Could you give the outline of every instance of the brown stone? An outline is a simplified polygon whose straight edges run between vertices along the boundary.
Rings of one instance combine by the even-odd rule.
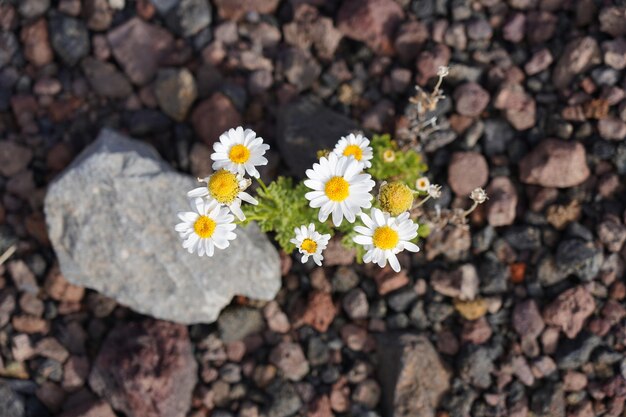
[[[128,415],[147,417],[184,417],[190,408],[192,392],[197,382],[197,364],[193,354],[186,326],[149,319],[145,319],[139,322],[118,324],[107,336],[94,363],[89,379],[89,384],[93,391],[105,399],[116,409]]]
[[[276,9],[280,1],[281,0],[215,0],[214,2],[217,8],[218,14],[222,19],[231,20],[240,20],[245,17],[248,13],[253,12],[261,14],[272,14]]]
[[[562,293],[551,303],[544,309],[543,314],[544,321],[549,325],[557,326],[571,339],[575,338],[582,328],[586,319],[595,311],[595,302],[593,296],[583,285],[569,289]]]
[[[393,42],[393,36],[397,27],[404,18],[404,13],[402,8],[399,4],[392,0],[347,0],[342,3],[337,15],[337,28],[348,37],[365,43],[373,50],[378,53],[388,55],[394,53]]]
[[[575,39],[569,42],[563,51],[554,69],[552,77],[554,85],[560,89],[569,88],[576,75],[584,72],[593,66],[601,63],[601,54],[599,46],[594,38],[588,36],[583,38]]]
[[[320,291],[315,291],[310,294],[306,308],[296,323],[296,328],[305,324],[309,325],[321,333],[326,332],[334,319],[337,311],[332,299],[332,297],[329,293]]]
[[[448,181],[450,186],[455,193],[460,196],[468,196],[476,187],[484,187],[488,180],[489,170],[487,163],[483,155],[477,152],[457,152],[452,155],[448,170]]]
[[[59,415],[58,417],[116,417],[116,415],[112,409],[110,405],[105,402],[100,400],[81,404]]]
[[[218,140],[219,136],[230,128],[234,128],[242,124],[242,118],[232,102],[227,96],[219,92],[217,92],[200,103],[194,110],[191,117],[191,120],[197,135],[208,145],[211,145]]]
[[[523,158],[520,164],[520,180],[525,183],[551,187],[564,188],[576,186],[584,182],[590,174],[586,161],[586,153],[583,145],[577,142],[568,142],[556,139],[545,139]]]
[[[511,225],[515,221],[517,202],[518,202],[517,191],[508,176],[494,177],[487,188],[487,194],[489,197],[486,207],[488,224],[495,227]]]
[[[490,97],[488,92],[477,83],[471,82],[460,85],[455,89],[454,94],[455,106],[458,113],[465,116],[474,117],[479,116],[488,105]]]
[[[435,412],[443,396],[450,387],[450,373],[427,337],[406,333],[404,334],[384,334],[378,340],[378,350],[379,360],[378,371],[379,379],[382,389],[382,399],[381,404],[384,415],[399,417],[435,417]]]
[[[43,66],[52,62],[54,55],[50,44],[47,24],[45,19],[42,18],[22,28],[21,35],[21,40],[23,45],[25,58],[35,66]]]
[[[174,38],[168,31],[159,26],[149,24],[137,16],[106,33],[114,56],[133,83],[140,85],[146,84],[153,78],[165,57],[174,49]]]

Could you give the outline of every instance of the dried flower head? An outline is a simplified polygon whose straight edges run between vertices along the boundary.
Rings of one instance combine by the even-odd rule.
[[[441,186],[437,184],[430,184],[429,188],[428,189],[428,194],[431,198],[436,199],[440,198],[442,193],[441,190]]]
[[[418,179],[417,178],[415,186],[418,191],[423,192],[427,192],[430,186],[430,182],[427,177],[422,177]]]
[[[441,66],[438,68],[437,75],[437,76],[441,78],[445,77],[449,75],[449,69],[451,69],[447,66]]]
[[[470,199],[474,201],[477,204],[481,204],[485,202],[488,198],[488,197],[484,189],[483,189],[479,187],[472,191],[470,195]]]
[[[414,198],[413,192],[409,187],[402,183],[398,182],[393,182],[391,183],[383,183],[379,190],[378,200],[382,210],[394,216],[397,216],[406,211],[410,210],[413,204]]]

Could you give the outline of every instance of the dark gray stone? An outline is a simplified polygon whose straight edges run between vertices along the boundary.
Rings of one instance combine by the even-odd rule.
[[[104,97],[115,98],[124,98],[128,96],[133,92],[132,87],[129,81],[124,74],[120,71],[112,64],[98,60],[92,57],[87,57],[82,61],[81,66],[90,84],[97,94]]]
[[[591,281],[598,273],[602,264],[603,258],[602,249],[598,250],[591,242],[587,242],[577,239],[569,239],[561,242],[558,247],[555,259],[557,269],[562,276],[574,275],[585,281]]]
[[[566,370],[571,370],[576,369],[587,363],[591,354],[596,348],[602,344],[602,340],[598,336],[594,335],[587,331],[584,330],[579,333],[575,339],[571,339],[562,337],[558,347],[556,360],[559,369]]]
[[[177,222],[176,212],[187,210],[186,192],[198,185],[192,178],[175,172],[161,159],[152,147],[109,130],[103,130],[97,140],[83,152],[49,188],[44,205],[50,239],[58,257],[63,276],[74,284],[94,289],[141,313],[182,323],[213,322],[235,294],[258,299],[272,300],[281,285],[279,257],[274,247],[255,225],[237,230],[238,237],[227,250],[221,251],[211,258],[189,254],[182,246],[174,227]]]
[[[267,413],[267,417],[287,417],[292,415],[299,411],[302,406],[302,402],[293,384],[289,382],[277,379],[268,387],[268,391],[272,396],[272,401]]]
[[[13,390],[9,385],[4,382],[0,382],[0,416],[15,417],[25,417],[25,407],[23,399],[16,393]]]
[[[181,36],[186,37],[192,36],[198,33],[205,28],[211,23],[211,6],[208,0],[181,0],[168,12],[165,20],[168,26],[176,33]]]
[[[302,98],[296,102],[287,104],[281,108],[278,117],[277,135],[278,145],[286,163],[294,175],[303,178],[305,170],[310,168],[317,159],[317,151],[325,149],[332,149],[340,137],[359,130],[359,126],[351,119],[328,108],[311,98]]]
[[[534,392],[531,401],[531,409],[534,415],[538,417],[565,417],[566,409],[566,405],[564,391],[562,385],[558,385],[551,382],[546,385],[548,386],[541,387]]]
[[[66,65],[73,66],[89,53],[90,47],[90,43],[88,31],[82,21],[60,14],[55,14],[49,21],[49,26],[51,41],[54,50],[60,57]]]
[[[474,386],[481,389],[486,389],[490,387],[492,380],[491,374],[495,368],[493,354],[489,349],[483,346],[473,345],[468,345],[461,355],[459,362],[459,371],[462,379]]]
[[[1,68],[10,63],[14,55],[19,48],[19,44],[13,32],[0,32],[0,68]]]
[[[505,240],[516,250],[535,250],[541,248],[541,234],[540,229],[530,226],[515,226],[507,229],[504,235]]]

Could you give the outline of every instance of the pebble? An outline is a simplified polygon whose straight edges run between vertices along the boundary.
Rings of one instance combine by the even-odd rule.
[[[137,16],[108,31],[107,36],[113,55],[133,83],[139,85],[143,85],[149,82],[156,75],[159,65],[174,48],[174,38],[168,31],[159,26],[149,24]],[[139,55],[137,51],[143,51]]]
[[[28,166],[33,156],[32,151],[28,148],[6,140],[2,140],[0,143],[0,174],[6,177],[11,177],[23,170]]]
[[[599,14],[600,30],[613,36],[613,37],[617,37],[626,35],[626,14],[623,6],[611,6],[607,7],[603,7]]]
[[[355,40],[364,42],[374,51],[381,54],[389,55],[394,52],[393,45],[393,35],[399,25],[404,19],[404,13],[402,7],[392,0],[349,0],[343,2],[337,13],[337,28],[346,36]]]
[[[617,39],[606,41],[602,43],[603,59],[605,64],[609,66],[614,69],[619,70],[626,68],[626,40],[623,38],[617,38]]]
[[[112,22],[113,16],[113,10],[111,9],[107,0],[85,0],[82,9],[83,14],[87,21],[87,27],[92,30],[97,31],[103,31],[109,28]]]
[[[415,59],[419,51],[429,38],[428,26],[423,22],[418,20],[416,21],[409,21],[401,24],[397,31],[394,42],[394,48],[400,59],[405,62],[409,62]]]
[[[434,290],[446,296],[463,300],[474,300],[478,293],[479,285],[479,278],[475,267],[471,264],[465,264],[452,271],[435,270],[431,277],[430,283]]]
[[[552,77],[552,80],[555,86],[560,89],[568,88],[574,80],[576,75],[583,73],[595,65],[601,63],[601,54],[599,46],[594,38],[588,36],[571,41],[567,44],[555,66]]]
[[[281,55],[280,60],[286,79],[297,88],[299,92],[310,88],[319,77],[322,69],[320,65],[310,53],[301,50],[297,48],[287,48]]]
[[[159,71],[154,88],[157,100],[163,112],[179,122],[185,119],[189,110],[197,97],[197,93],[195,80],[192,74],[186,69],[163,69]]]
[[[87,57],[82,61],[81,66],[91,86],[99,96],[114,98],[124,98],[129,96],[133,91],[131,84],[125,76],[112,64],[95,59],[91,57]]]
[[[75,65],[90,52],[90,41],[88,31],[82,21],[69,16],[59,15],[53,15],[49,22],[50,37],[52,46],[56,54],[60,56],[64,63],[70,67]]]
[[[570,239],[559,242],[555,259],[557,269],[562,276],[574,275],[587,282],[593,280],[597,275],[600,269],[603,259],[602,251],[591,242],[585,242],[579,239]]]
[[[320,291],[314,291],[309,296],[307,304],[305,309],[296,323],[296,327],[300,326],[304,324],[308,325],[320,332],[326,332],[333,321],[337,312],[332,297],[329,293]]]
[[[489,197],[486,207],[487,215],[487,220],[490,225],[495,227],[502,226],[507,226],[513,224],[515,220],[518,200],[517,192],[509,177],[502,176],[493,178],[486,190]]]
[[[221,339],[225,342],[230,342],[244,339],[248,335],[261,332],[265,326],[262,314],[258,309],[242,306],[234,306],[223,310],[217,321]]]
[[[456,152],[452,155],[448,169],[448,181],[450,186],[455,193],[460,196],[468,196],[476,187],[484,187],[488,181],[489,169],[487,163],[483,155],[476,152]]]
[[[513,326],[515,330],[522,339],[528,338],[533,339],[537,338],[542,332],[545,327],[544,321],[534,300],[528,299],[515,305],[513,312]]]
[[[620,119],[616,117],[609,117],[598,121],[598,130],[602,138],[609,140],[619,141],[626,139],[626,123]]]
[[[231,20],[238,21],[250,14],[272,14],[278,6],[280,0],[217,0],[213,3],[216,5],[218,14],[223,20]]]
[[[504,83],[498,92],[494,101],[494,106],[499,109],[504,110],[505,116],[509,123],[517,130],[524,130],[532,128],[536,122],[536,105],[535,101],[530,95],[526,93],[524,89],[521,85],[514,83]]]
[[[165,20],[169,27],[177,34],[183,37],[189,37],[197,34],[211,24],[211,16],[212,10],[210,2],[203,0],[177,0],[174,6],[167,13]]]
[[[26,59],[34,65],[39,67],[44,66],[52,62],[54,55],[50,44],[48,28],[46,20],[42,18],[22,28],[20,35],[24,50],[24,55]]]
[[[469,82],[461,85],[455,89],[454,94],[455,108],[458,113],[465,116],[476,117],[480,115],[488,105],[490,97],[488,92],[478,84],[473,82]]]
[[[584,146],[577,142],[568,142],[556,139],[545,139],[520,161],[520,178],[522,182],[546,187],[567,188],[581,184],[589,177],[590,172],[586,162],[586,154]]]
[[[478,345],[486,343],[491,337],[493,333],[493,331],[489,323],[484,316],[474,321],[467,321],[463,323],[463,328],[461,336],[461,341],[472,343]]]
[[[582,329],[585,321],[595,311],[595,302],[593,297],[587,289],[583,286],[578,286],[565,291],[559,295],[556,299],[545,308],[543,312],[543,317],[546,324],[560,327],[567,337],[571,339],[575,338]]]
[[[267,322],[269,329],[277,333],[286,333],[290,330],[291,326],[289,320],[287,316],[281,309],[279,305],[276,301],[271,301],[263,308],[263,313]]]
[[[575,339],[562,339],[556,352],[556,357],[558,368],[562,370],[575,370],[588,362],[593,351],[602,344],[602,340],[597,336],[585,331],[581,331]]]
[[[29,19],[33,19],[38,17],[42,15],[49,9],[50,5],[50,0],[21,0],[18,4],[18,11],[24,18]]]
[[[220,135],[229,129],[238,126],[242,124],[242,117],[231,100],[224,93],[217,92],[212,95],[198,104],[193,111],[191,117],[192,124],[196,133],[207,145],[212,146],[218,139]],[[219,113],[220,117],[216,119],[212,116]]]
[[[358,288],[350,290],[343,298],[342,303],[343,308],[348,316],[352,319],[355,320],[363,319],[367,317],[369,310],[369,304],[365,292]]]
[[[509,18],[503,27],[503,38],[508,41],[515,43],[521,42],[524,38],[525,34],[526,16],[522,13],[516,12]]]

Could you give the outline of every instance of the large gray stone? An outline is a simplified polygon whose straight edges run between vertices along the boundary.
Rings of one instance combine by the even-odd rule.
[[[226,306],[235,294],[255,299],[269,300],[274,297],[280,286],[279,256],[271,243],[254,225],[237,231],[238,237],[229,248],[210,258],[189,254],[182,246],[174,227],[178,221],[176,212],[189,210],[185,193],[198,184],[188,176],[173,171],[150,146],[110,130],[103,130],[96,141],[84,151],[50,187],[45,200],[46,219],[50,238],[59,260],[62,273],[72,283],[94,289],[139,312],[159,318],[183,323],[214,322],[222,308]]]

